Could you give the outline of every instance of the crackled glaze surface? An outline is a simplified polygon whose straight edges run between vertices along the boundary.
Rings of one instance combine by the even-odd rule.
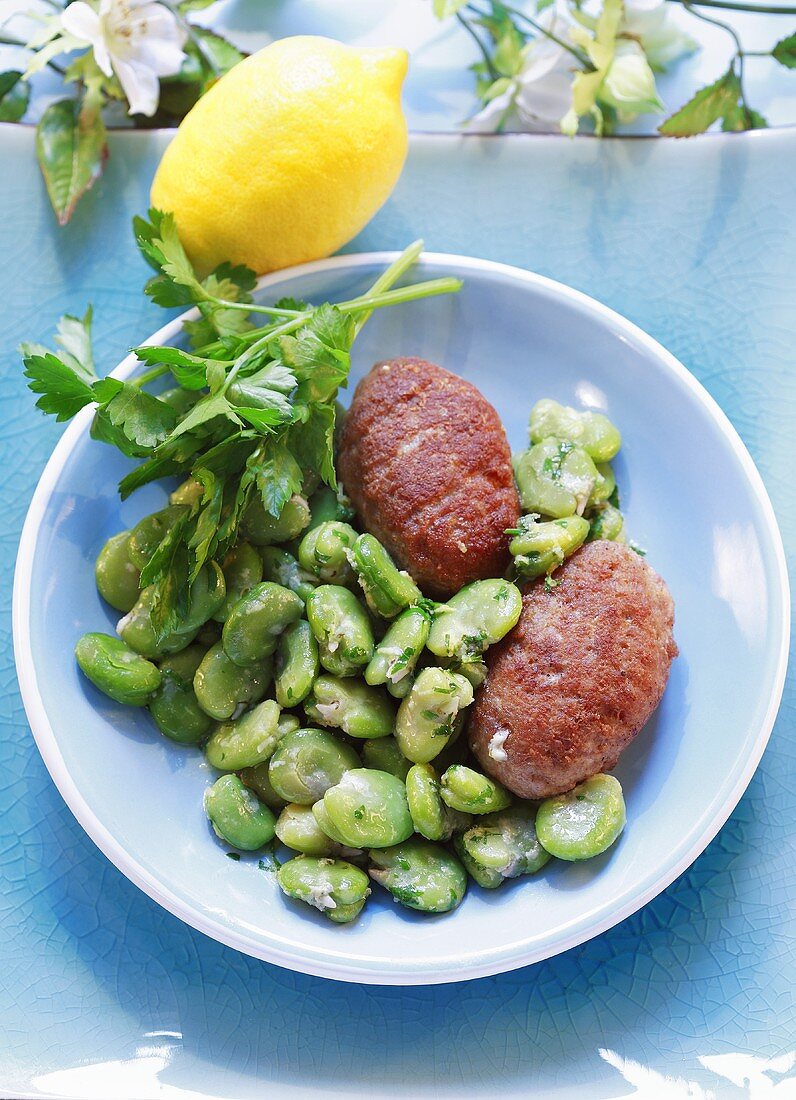
[[[2,128],[0,188],[7,201],[0,221],[3,444],[2,722],[0,749],[0,862],[4,883],[0,905],[0,1096],[311,1096],[344,1088],[355,1095],[373,1092],[373,1062],[361,1052],[378,1050],[381,1095],[573,1096],[763,1096],[792,1077],[796,826],[794,820],[793,679],[767,753],[744,799],[704,856],[657,900],[607,934],[558,958],[509,975],[454,986],[408,990],[357,987],[290,974],[219,946],[162,911],[114,870],[87,839],[53,788],[28,732],[16,690],[8,631],[11,563],[28,498],[59,432],[32,408],[11,349],[22,336],[44,337],[57,312],[95,301],[99,352],[109,364],[163,318],[136,293],[146,272],[135,255],[125,221],[146,203],[145,177],[159,153],[157,134],[115,142],[103,208],[88,201],[67,233],[58,234],[42,201],[25,133]],[[393,200],[352,248],[396,247],[422,232],[430,248],[479,254],[529,267],[582,288],[639,323],[680,357],[723,405],[752,451],[778,510],[786,543],[796,536],[791,467],[796,399],[792,196],[796,135],[784,133],[666,145],[521,140],[414,140],[407,172]]]

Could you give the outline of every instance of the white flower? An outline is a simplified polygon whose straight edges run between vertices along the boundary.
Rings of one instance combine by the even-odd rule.
[[[571,52],[542,34],[525,44],[520,52],[521,67],[515,76],[497,82],[493,87],[496,92],[483,109],[469,120],[466,128],[479,132],[488,132],[504,126],[525,130],[544,129],[557,125],[570,104],[573,70],[578,65]],[[554,7],[547,18],[540,19],[540,24],[566,42],[568,27]]]
[[[571,53],[550,39],[538,37],[523,48],[523,67],[518,77],[519,84],[516,105],[519,118],[528,128],[539,122],[557,124],[568,108],[570,102],[573,71],[576,63]]]
[[[98,10],[83,0],[75,0],[61,14],[61,25],[66,33],[91,46],[97,66],[108,77],[115,74],[128,101],[130,113],[151,116],[156,112],[159,96],[159,77],[173,75],[179,70],[185,57],[182,47],[186,39],[186,33],[173,12],[163,4],[149,0],[100,0]]]
[[[601,86],[599,97],[603,103],[612,106],[617,110],[620,121],[628,122],[638,113],[659,111],[664,108],[657,94],[654,76],[643,50],[636,41],[620,38],[616,43],[613,60]]]
[[[638,39],[652,68],[657,71],[662,71],[679,58],[698,49],[697,42],[678,28],[672,17],[671,5],[664,0],[625,0],[624,13],[619,33]]]

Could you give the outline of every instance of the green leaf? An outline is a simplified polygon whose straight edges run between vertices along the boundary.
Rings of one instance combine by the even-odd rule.
[[[91,384],[96,378],[91,335],[92,309],[90,305],[82,319],[66,314],[58,322],[55,339],[56,344],[61,350],[61,357],[64,362],[68,363],[83,380]]]
[[[161,580],[171,567],[172,563],[183,538],[183,532],[189,520],[189,512],[180,516],[168,530],[141,572],[140,585],[142,589]]]
[[[299,492],[303,483],[303,473],[289,449],[282,442],[273,441],[264,445],[262,459],[254,467],[255,480],[266,512],[278,518],[287,500],[295,493]]]
[[[194,560],[189,572],[189,581],[194,581],[200,570],[212,553],[221,519],[224,497],[225,481],[206,468],[196,467],[192,470],[192,476],[203,486],[203,497],[193,533],[188,541],[188,545],[194,551]]]
[[[433,11],[435,16],[441,20],[456,14],[469,0],[433,0]]]
[[[216,474],[225,476],[240,472],[245,466],[247,461],[259,444],[260,440],[257,432],[247,429],[240,432],[231,434],[203,453],[198,460],[197,465],[207,469]]]
[[[127,437],[122,427],[114,425],[105,407],[98,407],[95,412],[90,429],[91,438],[114,447],[127,457],[136,458],[145,458],[152,454],[151,447],[141,446]]]
[[[180,0],[177,6],[180,13],[185,14],[190,12],[203,10],[212,5],[217,0]]]
[[[133,350],[140,361],[149,365],[167,365],[182,388],[194,391],[204,388],[207,384],[207,364],[213,361],[192,354],[181,349],[169,346],[142,346]]]
[[[782,65],[791,69],[796,68],[796,32],[779,41],[772,50],[772,56]]]
[[[183,418],[168,438],[169,443],[186,433],[218,417],[223,417],[241,426],[242,422],[225,396],[221,394],[213,394],[200,400]]]
[[[150,210],[152,224],[147,226],[138,238],[139,247],[168,280],[182,290],[172,288],[167,292],[160,279],[150,280],[144,291],[155,299],[159,304],[180,305],[193,301],[201,301],[206,298],[206,294],[180,241],[177,226],[173,214]],[[181,297],[187,292],[189,297],[167,302],[157,300],[172,294]]]
[[[722,126],[722,131],[744,131],[767,128],[769,123],[761,114],[749,108],[743,106],[739,103],[724,115]]]
[[[94,183],[102,171],[107,152],[105,127],[98,111],[88,119],[81,116],[80,105],[76,100],[65,99],[52,104],[45,110],[37,127],[36,140],[37,155],[49,196],[59,224],[64,225],[69,221],[79,199]]]
[[[289,443],[293,453],[303,469],[307,471],[316,470],[325,482],[333,488],[337,487],[334,460],[334,435],[336,414],[334,404],[318,404],[310,407],[307,418],[304,422],[293,425],[289,433]]]
[[[93,388],[69,365],[48,351],[45,355],[29,355],[24,358],[24,373],[28,380],[28,385],[32,392],[42,395],[36,403],[37,407],[45,413],[55,415],[58,422],[71,419],[79,410],[95,401]]]
[[[119,490],[121,498],[126,499],[137,489],[155,480],[186,473],[191,460],[202,444],[202,439],[188,435],[182,437],[173,443],[165,443],[159,448],[157,457],[153,457],[135,468],[120,481]]]
[[[698,91],[692,99],[676,112],[659,127],[659,132],[667,136],[682,137],[691,136],[705,132],[712,124],[735,110],[740,96],[740,84],[734,71],[731,67],[721,78],[714,83]]]
[[[263,434],[272,433],[276,427],[285,423],[285,416],[278,410],[252,407],[236,406],[236,411],[240,417]]]
[[[18,122],[24,115],[28,106],[30,95],[30,85],[28,81],[22,80],[22,72],[11,70],[0,74],[0,121],[7,122]]]
[[[256,373],[234,382],[229,388],[227,395],[229,400],[248,421],[258,427],[259,417],[252,418],[249,414],[267,410],[269,415],[264,422],[270,425],[288,422],[292,416],[293,405],[287,395],[295,389],[297,382],[296,378],[289,369],[280,364],[270,364]]]
[[[204,27],[192,25],[192,34],[204,64],[209,71],[210,79],[209,83],[213,82],[223,75],[244,59],[247,55],[222,36]]]
[[[292,370],[300,382],[297,398],[308,404],[329,399],[346,380],[350,367],[350,348],[354,335],[354,323],[352,318],[342,314],[335,307],[321,306],[313,314],[309,321],[293,336],[283,336],[277,340],[278,352],[286,366]]]
[[[126,438],[140,447],[152,450],[165,440],[175,428],[177,421],[177,413],[171,406],[143,390],[129,383],[125,383],[113,378],[106,378],[94,383],[93,391],[111,425],[122,430]]]

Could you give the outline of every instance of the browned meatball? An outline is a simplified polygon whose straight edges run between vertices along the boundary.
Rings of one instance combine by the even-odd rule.
[[[497,413],[474,386],[452,373],[422,359],[406,358],[377,363],[357,388],[341,434],[338,465],[341,479],[366,529],[377,537],[427,594],[443,599],[473,580],[503,575],[509,561],[505,529],[516,525],[519,512],[508,443]]]
[[[561,584],[547,592],[541,580],[525,591],[521,617],[514,630],[488,653],[488,677],[477,695],[469,727],[470,744],[484,769],[521,797],[539,799],[567,791],[586,778],[614,767],[620,755],[649,718],[661,699],[677,649],[672,634],[675,607],[665,583],[636,553],[623,544],[598,540],[578,550],[554,575]]]

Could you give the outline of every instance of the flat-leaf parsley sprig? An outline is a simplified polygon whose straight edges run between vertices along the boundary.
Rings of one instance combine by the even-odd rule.
[[[201,569],[211,560],[221,561],[236,540],[245,509],[258,497],[265,511],[276,519],[292,495],[310,491],[319,479],[335,489],[334,442],[337,391],[347,384],[353,340],[374,309],[457,291],[462,283],[454,278],[441,278],[399,287],[394,286],[421,255],[422,241],[410,245],[361,296],[340,303],[313,305],[285,298],[270,306],[253,303],[254,272],[225,262],[202,279],[181,246],[172,216],[152,209],[147,220],[136,217],[134,227],[140,250],[155,272],[143,289],[154,302],[165,307],[196,305],[198,316],[182,324],[191,348],[142,346],[134,350],[146,370],[129,381],[97,376],[92,349],[90,308],[82,318],[66,315],[57,326],[54,351],[30,342],[21,347],[29,388],[38,395],[37,408],[65,422],[86,406],[94,406],[91,436],[117,448],[126,456],[144,460],[123,478],[118,488],[123,499],[144,484],[163,477],[192,478],[196,483],[195,498],[165,535],[142,573],[142,584],[155,586],[152,620],[161,638],[173,631],[190,607],[190,590]],[[147,391],[145,385],[170,374],[177,386],[158,395]]]

